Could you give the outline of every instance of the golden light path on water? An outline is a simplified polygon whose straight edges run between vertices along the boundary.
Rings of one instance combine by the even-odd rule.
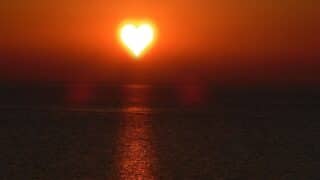
[[[119,172],[119,179],[128,180],[138,180],[142,179],[151,180],[155,179],[155,165],[157,164],[156,159],[154,146],[152,145],[153,139],[150,116],[151,110],[148,106],[148,88],[136,86],[138,87],[132,87],[124,88],[125,104],[130,106],[123,109],[123,118],[121,123],[120,128],[118,139],[117,152],[117,158],[116,160]]]

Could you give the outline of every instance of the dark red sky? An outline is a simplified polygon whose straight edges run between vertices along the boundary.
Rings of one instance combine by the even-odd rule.
[[[320,2],[311,0],[266,0],[256,1],[252,0],[244,1],[237,0],[215,1],[206,0],[190,1],[175,0],[167,1],[123,0],[111,1],[94,0],[90,1],[78,0],[31,0],[27,1],[17,0],[1,0],[0,5],[0,45],[1,57],[0,80],[72,80],[76,79],[103,80],[111,80],[115,81],[128,79],[137,73],[150,79],[154,78],[163,80],[169,77],[180,77],[176,79],[194,76],[198,78],[211,80],[224,79],[224,81],[239,79],[239,81],[276,81],[280,79],[287,81],[317,82],[320,78],[319,68],[320,46]],[[142,61],[135,63],[131,62],[126,52],[118,42],[116,34],[119,23],[126,19],[142,19],[151,19],[158,27],[159,37],[155,45]]]

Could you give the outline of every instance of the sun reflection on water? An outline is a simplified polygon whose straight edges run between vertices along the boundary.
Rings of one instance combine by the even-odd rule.
[[[119,178],[129,180],[146,179],[151,180],[156,179],[154,175],[156,161],[155,154],[155,150],[152,144],[153,140],[152,133],[150,118],[151,109],[148,106],[148,93],[146,93],[147,90],[143,88],[125,87],[125,95],[124,93],[125,100],[124,104],[129,106],[123,108],[123,117],[120,128],[117,156],[118,158]]]

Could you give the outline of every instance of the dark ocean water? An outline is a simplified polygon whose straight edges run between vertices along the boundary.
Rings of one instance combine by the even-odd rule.
[[[216,88],[205,85],[168,86],[170,85],[137,85],[107,86],[69,84],[67,85],[42,85],[18,86],[10,85],[2,86],[0,90],[0,136],[1,148],[0,152],[1,172],[0,176],[4,179],[291,179],[318,179],[320,163],[320,94],[317,90],[308,88],[291,89],[241,88]]]

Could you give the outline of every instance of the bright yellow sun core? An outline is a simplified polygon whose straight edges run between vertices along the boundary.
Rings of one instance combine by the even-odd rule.
[[[151,45],[154,39],[154,29],[150,24],[146,23],[145,23],[138,25],[127,23],[122,26],[120,30],[120,38],[123,44],[132,52],[135,57],[139,57],[144,51],[147,48]]]

